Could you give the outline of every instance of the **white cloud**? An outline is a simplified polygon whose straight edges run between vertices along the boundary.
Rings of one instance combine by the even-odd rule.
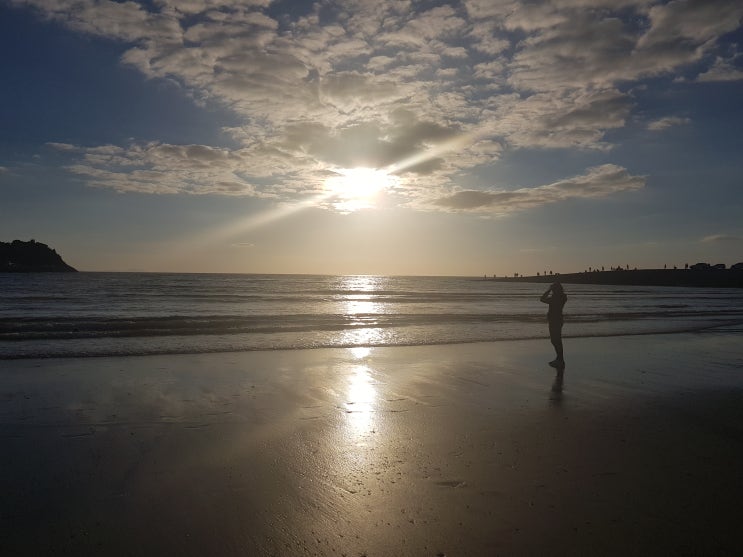
[[[743,238],[738,237],[733,235],[723,234],[714,234],[703,237],[700,240],[701,243],[712,244],[736,244],[743,243]]]
[[[682,117],[670,116],[672,117],[665,117],[649,122],[646,128],[653,131],[659,131],[664,130],[670,127],[689,124],[691,122],[690,118]]]
[[[161,41],[176,40],[180,33],[180,26],[177,19],[165,11],[159,12],[150,12],[138,3],[132,1],[120,2],[109,0],[33,0],[10,0],[13,4],[33,7],[46,18],[58,21],[76,31],[127,41],[135,41],[156,38]]]
[[[602,141],[605,130],[623,127],[631,109],[631,100],[627,95],[614,89],[593,91],[574,90],[557,93],[540,93],[524,98],[516,94],[498,96],[484,114],[494,134],[503,136],[512,145],[517,147],[572,148],[607,150],[612,146]]]
[[[743,5],[735,0],[673,0],[667,3],[655,5],[650,8],[648,15],[652,25],[650,29],[641,39],[638,45],[641,49],[660,45],[668,45],[688,41],[695,45],[700,45],[723,34],[737,29],[743,16]]]
[[[366,68],[372,71],[382,71],[389,67],[395,62],[394,58],[387,56],[374,56],[366,63]]]
[[[606,164],[601,166],[590,168],[585,174],[538,187],[496,191],[474,190],[462,190],[436,200],[434,204],[447,210],[481,212],[501,214],[528,209],[573,198],[597,198],[604,197],[617,193],[641,189],[645,184],[645,178],[641,176],[633,176],[624,168],[611,164]]]
[[[713,65],[707,71],[700,73],[697,77],[697,81],[702,82],[708,82],[731,81],[743,80],[743,71],[733,64],[740,55],[737,56],[727,60],[721,57],[717,57]]]
[[[344,112],[348,112],[356,108],[361,108],[401,99],[405,96],[405,90],[392,80],[382,79],[372,74],[363,75],[357,72],[338,72],[322,78],[319,85],[320,101],[334,105]]]
[[[51,142],[47,142],[46,145],[51,148],[57,151],[64,152],[73,152],[78,150],[78,148],[71,144],[65,143]]]
[[[511,44],[509,40],[504,36],[500,36],[498,28],[495,22],[490,20],[476,22],[472,26],[469,35],[474,41],[472,46],[475,50],[488,55],[495,56],[510,48]]]
[[[271,192],[257,192],[253,184],[242,174],[245,156],[243,150],[234,151],[201,145],[174,145],[158,143],[133,144],[125,148],[109,145],[92,148],[74,147],[74,151],[84,152],[83,158],[68,167],[70,172],[85,177],[92,186],[111,188],[121,192],[132,192],[166,194],[180,193],[240,195],[269,195]]]
[[[571,88],[577,85],[605,87],[619,82],[666,74],[676,69],[701,60],[714,46],[720,36],[739,27],[743,11],[743,4],[734,0],[676,0],[664,5],[655,5],[646,13],[639,9],[635,17],[647,19],[647,27],[630,25],[627,20],[601,10],[575,10],[570,17],[547,26],[526,38],[514,58],[513,72],[509,80],[516,88],[538,91]],[[570,2],[575,5],[588,3]]]

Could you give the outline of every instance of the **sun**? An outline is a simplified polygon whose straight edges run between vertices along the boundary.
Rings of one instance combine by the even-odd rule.
[[[342,212],[352,212],[373,207],[379,193],[397,184],[397,178],[381,170],[370,168],[359,167],[350,169],[340,169],[335,171],[335,175],[325,180],[325,190],[335,209]]]

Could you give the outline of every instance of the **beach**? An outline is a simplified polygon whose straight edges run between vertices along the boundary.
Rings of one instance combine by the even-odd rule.
[[[561,376],[545,364],[552,356],[548,341],[534,340],[433,346],[300,350],[187,355],[3,361],[0,400],[2,554],[12,555],[458,555],[733,555],[743,490],[739,466],[743,458],[743,355],[736,333],[703,333],[567,339],[567,367]]]

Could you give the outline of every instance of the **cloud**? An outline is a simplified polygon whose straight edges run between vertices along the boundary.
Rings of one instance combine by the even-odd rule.
[[[344,112],[352,111],[356,108],[366,108],[400,99],[406,95],[393,80],[378,79],[374,74],[365,75],[357,72],[339,72],[329,75],[321,80],[319,89],[321,102],[325,102],[337,107]]]
[[[659,131],[664,130],[670,127],[689,124],[691,122],[690,118],[682,117],[670,116],[672,117],[664,117],[657,120],[652,121],[647,124],[647,129],[654,131]]]
[[[731,235],[723,234],[715,234],[706,236],[700,239],[700,243],[713,244],[738,244],[743,243],[743,238]]]
[[[515,147],[572,148],[607,150],[612,146],[602,141],[606,130],[623,127],[631,109],[630,96],[615,89],[592,91],[575,90],[556,93],[540,93],[524,98],[516,94],[502,95],[494,99],[490,108],[483,113],[494,134],[502,136]]]
[[[652,26],[641,39],[638,46],[642,48],[651,48],[661,45],[665,46],[687,42],[693,45],[699,45],[736,29],[740,26],[740,21],[743,16],[743,5],[734,0],[673,0],[667,3],[655,5],[650,8],[648,16]]]
[[[25,7],[72,30],[124,44],[121,61],[149,78],[176,81],[199,103],[215,103],[232,111],[236,120],[226,131],[240,144],[231,150],[207,145],[172,145],[141,139],[130,144],[83,147],[51,142],[49,147],[74,159],[68,168],[95,186],[127,191],[256,195],[290,199],[316,192],[329,172],[356,165],[381,168],[423,152],[432,152],[458,135],[477,136],[463,151],[443,150],[400,173],[400,197],[428,199],[432,188],[449,187],[457,175],[497,159],[503,151],[534,148],[611,151],[608,132],[624,127],[635,107],[630,85],[639,85],[645,78],[697,71],[699,81],[741,78],[736,59],[720,47],[720,38],[740,27],[743,5],[737,0],[675,0],[663,3],[646,0],[464,0],[431,7],[405,0],[331,0],[309,4],[301,15],[278,13],[283,4],[264,0],[160,0],[153,2],[98,0],[11,0],[12,5]],[[652,130],[684,123],[671,117],[648,124]],[[476,194],[468,194],[476,207],[479,202]]]
[[[48,142],[44,144],[54,150],[62,152],[72,152],[79,151],[77,147],[71,144],[65,143],[52,142]]]
[[[59,143],[47,144],[54,149],[73,158],[67,170],[84,178],[91,186],[109,188],[122,192],[173,194],[221,194],[296,199],[321,191],[327,178],[337,169],[359,167],[384,168],[459,136],[460,130],[430,121],[419,120],[414,113],[402,109],[391,112],[387,123],[374,122],[362,123],[339,130],[314,122],[300,122],[286,127],[272,138],[244,138],[245,146],[238,148],[219,148],[206,145],[178,145],[156,142],[135,142],[123,147],[112,145],[88,147]],[[444,164],[440,156],[431,156],[397,170],[400,176],[415,175],[431,177]],[[495,157],[500,145],[485,141],[460,162],[485,153]],[[280,180],[265,180],[278,176]],[[239,137],[242,130],[234,130]]]
[[[153,142],[144,144],[131,144],[125,148],[109,145],[87,148],[72,145],[64,150],[83,153],[83,158],[67,167],[70,172],[86,179],[91,186],[110,188],[120,192],[130,192],[164,194],[185,193],[196,194],[259,195],[269,196],[271,192],[257,192],[252,182],[242,173],[245,157],[245,150],[221,149],[203,145],[173,145]]]
[[[462,190],[434,201],[434,205],[448,210],[482,212],[501,214],[528,209],[569,199],[582,198],[601,198],[617,193],[641,189],[645,184],[645,177],[630,175],[626,169],[612,164],[607,164],[597,167],[589,168],[585,174],[543,186],[505,191]]]
[[[743,80],[743,71],[734,65],[735,61],[741,56],[739,55],[726,60],[721,57],[717,57],[714,64],[706,71],[699,74],[696,79],[699,82],[709,82],[732,81]]]
[[[538,91],[560,88],[572,88],[576,85],[606,87],[620,82],[667,74],[678,68],[700,61],[715,45],[719,37],[738,28],[743,14],[743,4],[734,0],[676,0],[666,4],[653,6],[646,12],[641,9],[637,10],[635,20],[646,20],[646,25],[631,25],[631,21],[616,14],[607,14],[606,10],[567,9],[561,12],[573,16],[556,19],[523,41],[523,46],[514,57],[513,69],[509,82],[519,89]],[[577,8],[581,4],[599,4],[586,2],[562,2],[563,6]],[[559,5],[546,3],[541,6]]]

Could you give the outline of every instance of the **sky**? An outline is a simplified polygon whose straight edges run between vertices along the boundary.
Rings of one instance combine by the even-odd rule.
[[[86,271],[143,271],[501,276],[619,266],[658,268],[705,262],[732,264],[743,260],[743,4],[738,0],[464,0],[457,2],[396,0],[151,0],[146,2],[98,0],[0,0],[0,241],[36,239],[55,248],[69,264]]]

